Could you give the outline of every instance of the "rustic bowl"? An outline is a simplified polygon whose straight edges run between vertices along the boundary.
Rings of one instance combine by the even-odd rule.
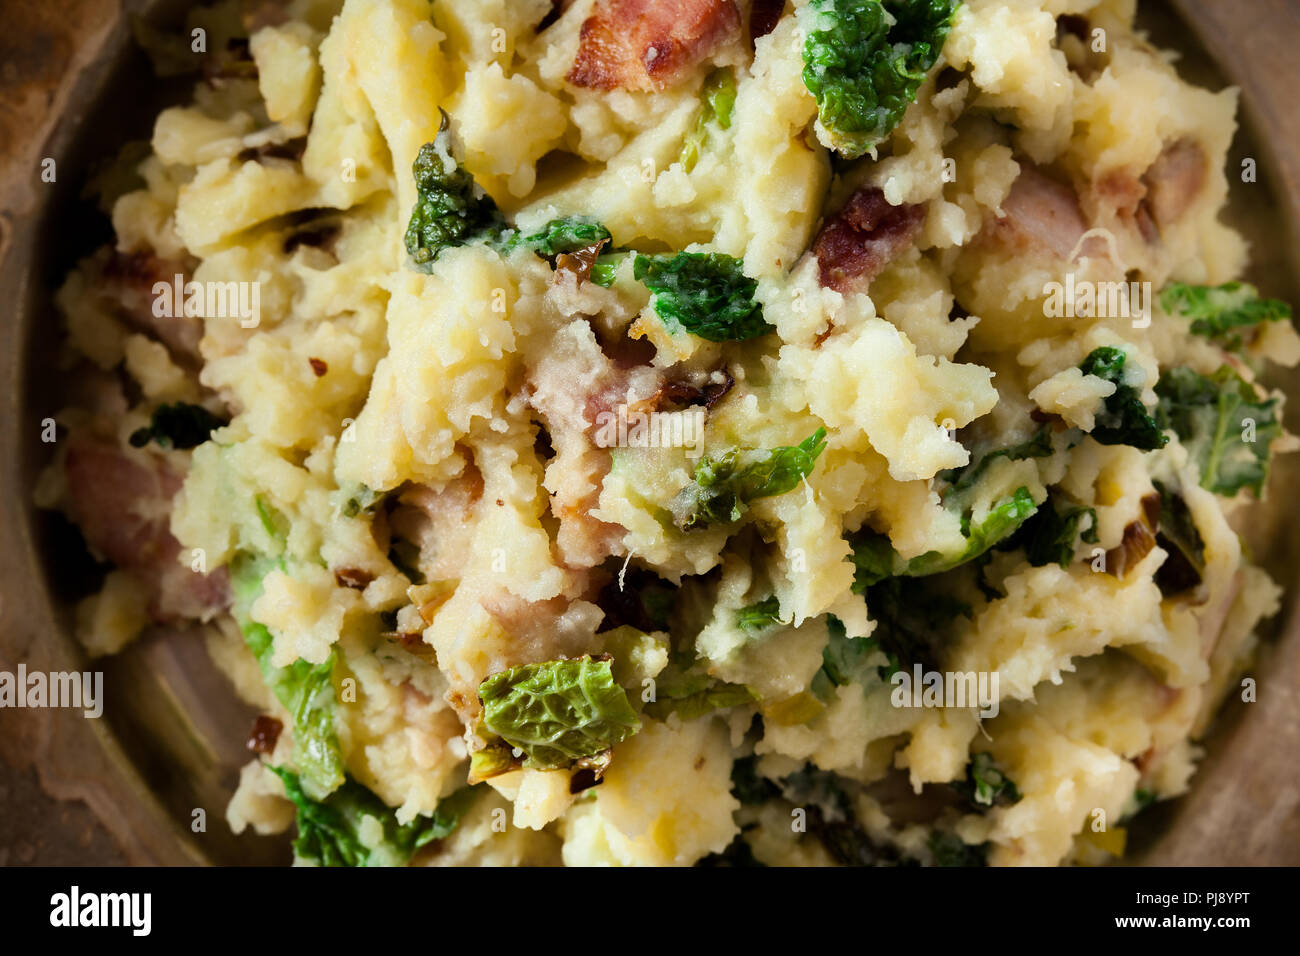
[[[99,573],[68,523],[33,509],[32,484],[53,449],[41,441],[41,423],[62,405],[55,360],[59,331],[51,294],[74,261],[110,237],[106,221],[81,195],[86,178],[126,140],[147,138],[157,108],[186,95],[185,81],[156,81],[131,38],[131,17],[174,23],[185,3],[89,0],[0,0],[0,324],[0,670],[84,670],[89,665],[70,633],[70,606]],[[275,863],[289,860],[285,841],[230,834],[223,810],[246,756],[242,741],[252,717],[213,668],[195,633],[157,631],[119,656],[93,665],[104,670],[107,702],[102,720],[89,720],[70,710],[0,710],[0,863]],[[1131,834],[1129,862],[1152,864],[1300,864],[1300,651],[1296,595],[1300,516],[1289,491],[1300,475],[1300,454],[1278,462],[1268,501],[1245,516],[1241,529],[1254,553],[1288,590],[1284,610],[1266,629],[1266,642],[1251,673],[1258,681],[1257,703],[1230,702],[1206,742],[1207,756],[1188,795],[1147,812]],[[1185,51],[1180,67],[1186,77],[1215,88],[1231,83],[1243,89],[1243,125],[1229,163],[1234,170],[1247,157],[1258,160],[1259,182],[1235,183],[1227,217],[1250,237],[1254,250],[1253,280],[1269,294],[1298,301],[1293,268],[1300,255],[1300,115],[1294,99],[1300,86],[1300,9],[1290,0],[1251,0],[1248,17],[1238,4],[1192,0],[1142,0],[1142,23],[1160,45]],[[1286,374],[1275,382],[1300,396],[1300,375]],[[42,159],[55,160],[55,182],[42,180]]]

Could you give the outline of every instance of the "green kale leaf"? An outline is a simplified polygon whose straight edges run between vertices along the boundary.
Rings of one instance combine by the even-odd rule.
[[[548,258],[567,253],[571,253],[607,242],[612,239],[611,233],[599,222],[592,217],[573,216],[550,220],[540,232],[526,236],[516,234],[506,244],[508,250],[522,246],[533,249],[538,255]]]
[[[971,608],[960,600],[944,593],[925,579],[906,577],[891,577],[865,588],[864,593],[869,613],[877,625],[870,638],[887,657],[889,664],[878,669],[878,676],[883,680],[889,680],[893,673],[905,666],[920,664],[927,669],[937,669],[951,634],[952,625],[960,616],[970,617]]]
[[[637,255],[634,261],[634,278],[654,293],[653,307],[665,325],[672,333],[685,331],[713,342],[740,341],[762,336],[773,329],[764,319],[762,307],[754,298],[758,283],[744,274],[742,261],[723,254],[680,252],[671,257]]]
[[[1187,367],[1174,368],[1163,374],[1155,389],[1159,399],[1158,412],[1162,426],[1173,430],[1199,467],[1202,486],[1214,493],[1231,497],[1245,487],[1260,495],[1267,479],[1271,443],[1282,434],[1277,398],[1260,399],[1256,389],[1225,365],[1211,376],[1204,376]]]
[[[988,843],[974,845],[965,843],[956,833],[936,830],[930,836],[928,844],[934,858],[935,865],[941,867],[981,867],[987,865]]]
[[[799,13],[807,36],[803,49],[803,82],[817,101],[819,125],[833,147],[846,158],[857,158],[885,139],[900,121],[941,52],[959,2],[955,0],[813,0]]]
[[[690,173],[697,163],[709,136],[710,128],[715,125],[723,130],[729,129],[736,96],[736,87],[734,73],[731,68],[722,68],[711,73],[705,82],[701,94],[702,104],[697,114],[694,126],[685,138],[679,158],[685,172]]]
[[[464,245],[477,241],[499,241],[509,232],[495,202],[482,189],[454,155],[453,142],[448,120],[444,113],[442,128],[435,140],[422,146],[412,166],[418,196],[405,235],[406,249],[417,266],[427,270],[445,248]]]
[[[772,595],[756,603],[740,608],[736,613],[736,624],[743,631],[760,631],[772,625],[781,623],[779,615],[780,610],[778,597]]]
[[[228,421],[213,414],[200,405],[181,402],[159,405],[152,414],[150,425],[138,429],[131,434],[129,441],[133,447],[143,447],[151,441],[166,449],[188,450],[208,441],[213,430],[227,425]]]
[[[1122,349],[1111,347],[1099,347],[1091,352],[1079,367],[1085,373],[1116,384],[1116,391],[1104,399],[1102,410],[1097,414],[1094,428],[1090,434],[1093,439],[1104,445],[1128,445],[1145,451],[1163,448],[1168,440],[1155,418],[1149,414],[1140,399],[1140,390],[1124,382],[1124,371],[1128,356]]]
[[[483,705],[483,723],[487,730],[524,754],[523,766],[542,770],[567,767],[581,759],[595,757],[636,733],[642,726],[624,691],[613,679],[610,661],[588,657],[550,661],[513,667],[481,682],[478,693]]]
[[[950,785],[977,810],[983,810],[997,806],[1010,806],[1020,801],[1021,795],[1015,783],[1000,770],[989,753],[980,752],[973,755],[967,766],[965,779]]]
[[[440,801],[432,817],[417,817],[405,824],[398,824],[395,812],[368,789],[350,778],[323,800],[314,799],[305,792],[297,775],[287,769],[271,767],[283,782],[287,796],[297,807],[297,835],[293,844],[295,858],[322,866],[401,866],[409,862],[415,851],[433,841],[447,837],[453,832],[478,795],[476,788],[465,787]],[[383,838],[376,846],[367,846],[359,835],[365,818],[372,818],[381,825]]]
[[[1093,544],[1097,543],[1097,517],[1095,508],[1059,503],[1050,495],[1034,515],[1024,523],[1016,534],[1006,544],[1010,547],[1023,546],[1027,558],[1031,565],[1038,567],[1054,563],[1065,569],[1071,564],[1078,539]]]
[[[933,551],[905,560],[894,550],[887,536],[867,529],[850,538],[855,574],[854,590],[860,594],[868,587],[888,578],[899,576],[920,577],[946,572],[974,560],[1011,535],[1036,512],[1032,495],[1026,487],[1020,487],[1009,496],[998,500],[979,524],[974,523],[971,514],[962,514],[962,528],[965,544],[961,549],[948,553]]]
[[[1242,330],[1255,329],[1263,323],[1290,320],[1292,316],[1291,307],[1283,301],[1259,297],[1256,287],[1240,282],[1231,282],[1217,287],[1193,285],[1175,282],[1165,287],[1160,294],[1161,306],[1169,315],[1179,315],[1191,321],[1190,332],[1215,342],[1227,350],[1238,351],[1244,346]]]
[[[243,553],[233,561],[231,572],[233,599],[232,612],[248,647],[257,660],[265,682],[291,716],[294,742],[293,761],[308,791],[316,798],[324,797],[344,782],[344,767],[334,722],[336,694],[332,678],[335,659],[333,652],[322,664],[314,665],[300,658],[284,668],[272,665],[273,637],[265,626],[250,619],[250,607],[261,594],[263,577],[278,564]]]
[[[976,462],[961,469],[951,469],[940,474],[951,483],[945,495],[945,502],[954,496],[964,494],[976,486],[995,462],[1000,458],[1016,461],[1025,459],[1050,457],[1053,453],[1050,427],[1044,426],[1024,442],[991,451],[981,456]]]
[[[673,696],[657,691],[656,700],[646,705],[645,714],[658,720],[664,720],[671,714],[675,714],[683,721],[690,721],[714,712],[748,705],[757,702],[758,698],[746,685],[715,681],[711,681],[704,688],[684,696]]]
[[[794,489],[813,469],[818,458],[826,446],[826,429],[820,428],[797,446],[783,446],[768,450],[730,450],[717,459],[704,455],[697,464],[694,479],[683,488],[668,506],[678,527],[683,531],[713,523],[731,523],[739,520],[747,509],[748,503],[758,498],[782,495]]]
[[[831,615],[827,617],[828,642],[823,651],[823,665],[814,676],[811,690],[824,701],[831,699],[833,688],[843,686],[860,679],[868,661],[880,652],[879,645],[874,637],[848,637],[844,625],[837,617]]]

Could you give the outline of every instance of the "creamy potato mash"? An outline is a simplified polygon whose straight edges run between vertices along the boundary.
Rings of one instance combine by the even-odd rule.
[[[1256,625],[1279,607],[1279,588],[1244,556],[1231,516],[1264,489],[1269,454],[1290,448],[1277,397],[1255,383],[1265,361],[1300,361],[1289,309],[1237,283],[1248,249],[1222,219],[1237,95],[1195,88],[1133,26],[1134,0],[294,0],[195,11],[171,58],[204,69],[190,100],[158,115],[148,156],[104,181],[116,240],[70,275],[59,295],[77,386],[40,499],[69,513],[110,571],[77,611],[78,635],[93,654],[114,653],[155,623],[191,622],[242,695],[264,711],[227,815],[233,828],[293,833],[300,863],[563,864],[1096,863],[1122,856],[1128,817],[1189,787],[1202,733],[1252,655]]]

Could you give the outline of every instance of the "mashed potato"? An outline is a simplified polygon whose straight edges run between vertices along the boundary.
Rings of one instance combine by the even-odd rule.
[[[1289,449],[1276,397],[1254,383],[1265,358],[1294,365],[1300,350],[1286,307],[1236,285],[1246,246],[1221,219],[1237,94],[1194,88],[1132,27],[1135,0],[968,0],[926,24],[912,0],[794,0],[779,12],[747,0],[295,0],[253,9],[229,1],[191,15],[207,37],[205,73],[189,104],[162,112],[134,190],[110,197],[117,242],[80,265],[60,292],[72,365],[86,389],[59,418],[67,431],[41,497],[79,522],[92,550],[118,567],[77,612],[79,635],[91,653],[114,653],[153,621],[205,621],[214,658],[267,717],[227,814],[232,827],[281,833],[297,814],[299,862],[564,864],[822,863],[1057,864],[1119,857],[1128,816],[1189,786],[1200,733],[1251,655],[1257,623],[1278,608],[1280,590],[1246,561],[1229,516],[1263,488],[1269,453]],[[873,42],[903,52],[913,74],[864,92]]]

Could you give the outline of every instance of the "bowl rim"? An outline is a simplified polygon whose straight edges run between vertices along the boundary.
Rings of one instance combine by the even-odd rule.
[[[84,670],[88,660],[67,629],[66,610],[58,607],[45,575],[36,533],[37,513],[30,492],[39,462],[38,425],[28,404],[34,320],[43,294],[34,284],[54,191],[32,188],[39,157],[64,158],[76,141],[95,96],[123,68],[130,44],[124,16],[106,20],[68,18],[58,26],[72,43],[66,71],[48,85],[50,121],[0,155],[0,242],[0,289],[10,314],[0,329],[0,380],[3,384],[3,411],[0,415],[0,486],[23,491],[0,499],[0,669],[12,670],[19,661],[41,670]],[[1261,675],[1258,712],[1235,722],[1198,768],[1190,793],[1180,799],[1170,831],[1177,827],[1177,843],[1163,838],[1140,862],[1154,864],[1300,864],[1300,779],[1258,772],[1278,753],[1300,754],[1300,575],[1293,567],[1285,584],[1279,639],[1263,651],[1269,672]],[[0,758],[17,767],[35,766],[43,788],[57,799],[82,799],[110,832],[130,864],[191,865],[207,861],[190,834],[153,793],[106,721],[86,721],[74,712],[49,709],[37,711],[0,711],[0,720],[17,731],[0,733]],[[1300,148],[1300,111],[1295,110],[1289,91],[1300,86],[1300,64],[1289,60],[1295,40],[1300,39],[1300,13],[1285,0],[1257,0],[1256,20],[1286,22],[1289,29],[1252,30],[1229,7],[1191,0],[1167,0],[1228,81],[1242,90],[1240,130],[1260,153],[1261,179],[1281,206],[1290,274],[1300,276]],[[1245,781],[1245,788],[1224,786],[1227,781]],[[25,187],[14,171],[22,169],[28,181]]]

